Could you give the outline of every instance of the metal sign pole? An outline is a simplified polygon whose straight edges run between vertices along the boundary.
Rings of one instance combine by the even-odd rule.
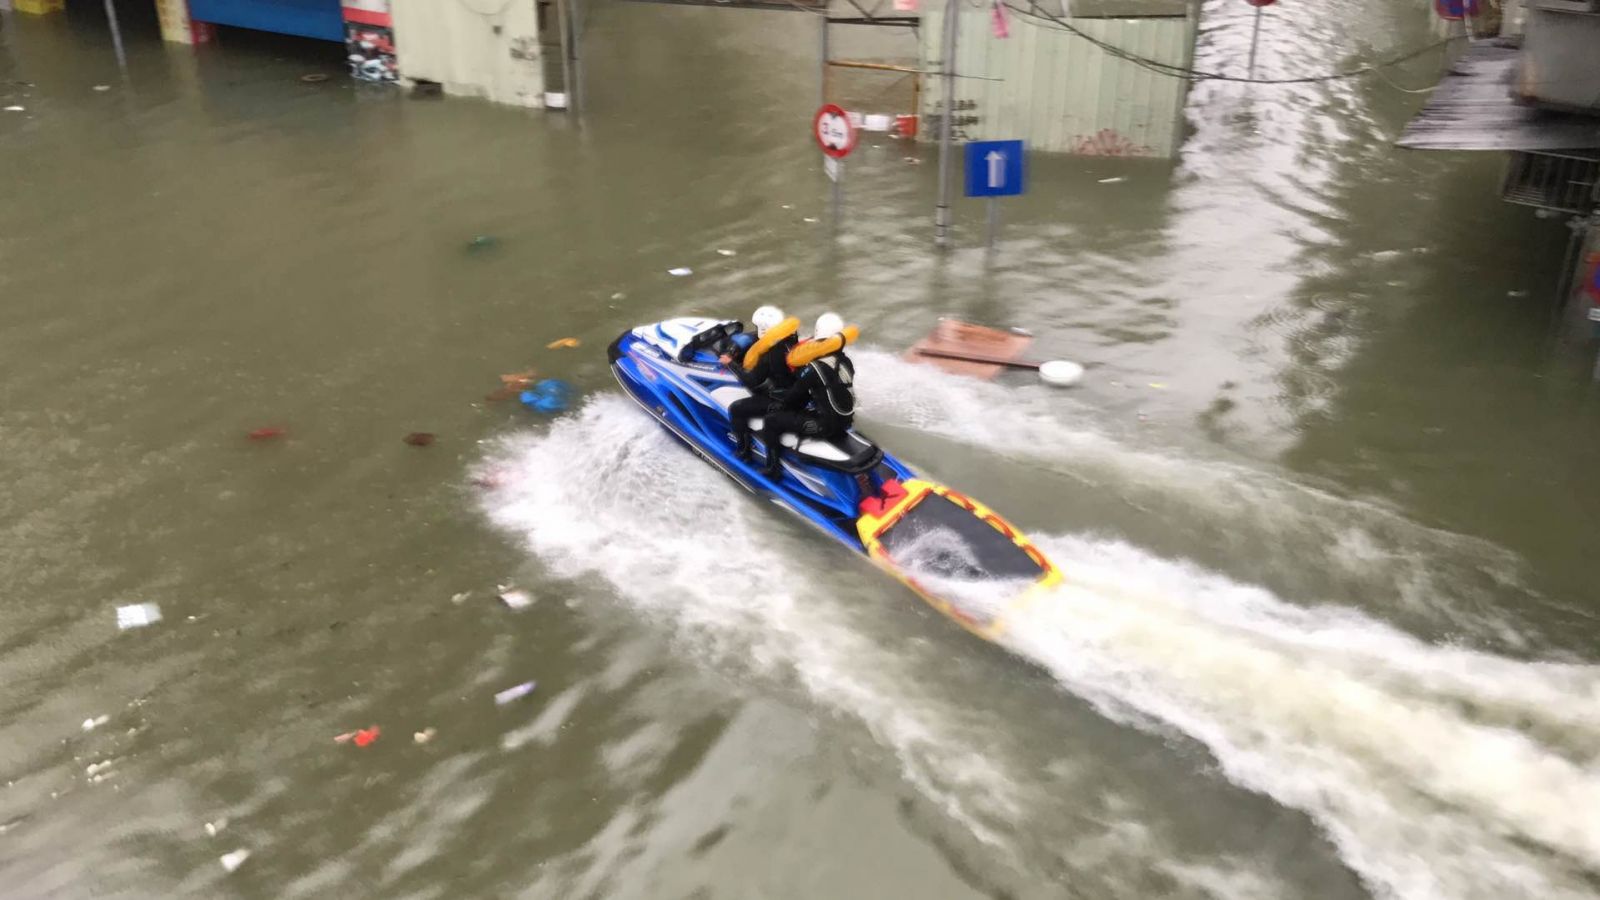
[[[998,202],[996,197],[991,196],[987,202],[987,224],[988,228],[987,241],[988,251],[992,253],[995,248],[999,223]]]
[[[1258,45],[1264,7],[1256,5],[1248,69],[1250,78],[1254,79]]]
[[[833,227],[836,231],[840,225],[842,201],[842,184],[845,168],[843,159],[838,159],[836,164],[831,192],[831,210]]]
[[[828,83],[830,46],[829,37],[829,14],[827,4],[824,4],[820,25],[819,104],[826,104],[828,100]]]
[[[953,136],[955,81],[955,64],[960,0],[948,0],[944,20],[944,58],[943,63],[944,95],[939,157],[939,185],[935,219],[937,245],[942,248],[948,246],[948,232],[950,213],[949,199],[951,159],[951,144]]]
[[[119,68],[125,73],[127,68],[127,63],[118,20],[113,0],[105,0],[105,9],[113,41],[114,49]]]

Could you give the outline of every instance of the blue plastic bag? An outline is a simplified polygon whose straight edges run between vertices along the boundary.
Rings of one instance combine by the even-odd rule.
[[[547,414],[553,414],[565,411],[571,403],[575,393],[572,387],[566,382],[556,379],[543,379],[519,395],[520,402],[526,407],[536,412]]]

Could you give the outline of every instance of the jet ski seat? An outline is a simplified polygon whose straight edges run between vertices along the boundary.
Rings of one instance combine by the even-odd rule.
[[[878,446],[852,430],[833,440],[812,437],[801,440],[794,434],[783,434],[780,440],[783,446],[807,461],[822,467],[850,474],[855,474],[872,470],[882,460],[883,452]],[[755,418],[750,421],[751,432],[760,434],[765,421],[761,418]]]
[[[884,454],[879,447],[851,430],[833,441],[812,437],[800,441],[793,435],[784,434],[780,441],[787,447],[793,449],[796,454],[818,465],[851,474],[869,471],[880,463]]]

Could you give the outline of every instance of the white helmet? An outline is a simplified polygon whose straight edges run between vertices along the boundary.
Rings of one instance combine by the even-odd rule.
[[[754,313],[751,320],[757,331],[757,337],[764,336],[767,331],[781,323],[785,318],[783,311],[776,306],[764,305],[757,309]]]
[[[842,318],[837,313],[827,312],[817,318],[814,330],[813,339],[820,340],[835,336],[841,333],[845,324]]]

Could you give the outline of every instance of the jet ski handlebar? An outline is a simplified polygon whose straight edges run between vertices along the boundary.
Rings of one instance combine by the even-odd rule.
[[[687,363],[692,361],[696,352],[704,348],[715,349],[718,344],[728,341],[735,335],[743,332],[743,324],[737,320],[720,323],[704,330],[685,343],[677,355],[677,363]]]

